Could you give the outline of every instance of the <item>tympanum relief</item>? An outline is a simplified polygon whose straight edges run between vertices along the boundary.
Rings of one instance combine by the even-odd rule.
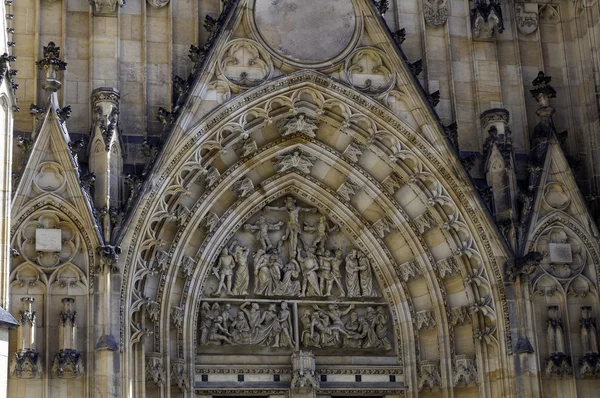
[[[204,296],[199,316],[198,344],[200,352],[213,352],[215,346],[260,346],[272,349],[298,350],[300,346],[314,350],[341,347],[362,352],[387,352],[393,349],[389,313],[381,295],[368,254],[356,249],[335,223],[317,209],[288,196],[267,205],[246,222],[222,250],[205,283]]]

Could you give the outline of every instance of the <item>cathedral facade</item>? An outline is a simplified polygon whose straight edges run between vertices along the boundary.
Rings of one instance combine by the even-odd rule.
[[[0,85],[2,231],[0,271],[0,397],[224,397],[315,398],[360,397],[594,397],[600,387],[600,355],[596,318],[600,311],[600,233],[597,226],[600,158],[598,46],[600,7],[595,0],[528,1],[498,0],[88,0],[5,0]]]

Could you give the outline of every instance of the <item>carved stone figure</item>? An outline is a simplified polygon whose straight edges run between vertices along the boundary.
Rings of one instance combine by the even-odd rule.
[[[230,339],[231,335],[223,326],[223,318],[219,315],[211,325],[208,334],[207,344],[219,345],[224,342],[233,345],[233,343]]]
[[[499,0],[475,0],[474,4],[475,6],[471,11],[471,19],[473,35],[475,38],[486,39],[492,39],[494,32],[502,33],[504,29],[502,14]]]
[[[358,258],[358,254],[357,250],[352,249],[346,257],[345,262],[346,275],[346,279],[347,297],[360,297],[359,265]]]
[[[319,287],[317,272],[319,268],[318,260],[314,248],[309,248],[306,252],[306,256],[302,256],[300,252],[298,252],[298,262],[300,265],[302,277],[300,297],[310,296],[320,296],[321,294]]]
[[[232,190],[236,193],[239,198],[243,198],[247,196],[254,191],[254,185],[253,181],[249,178],[248,177],[244,177],[236,182],[232,185]]]
[[[259,242],[263,250],[267,251],[273,247],[272,243],[268,235],[268,231],[279,230],[284,223],[281,221],[272,224],[267,222],[266,218],[261,215],[258,219],[256,224],[245,224],[244,229],[248,231],[256,231],[255,235],[255,239]]]
[[[311,245],[314,247],[318,247],[319,253],[323,253],[325,245],[329,237],[329,234],[338,230],[340,228],[336,225],[332,227],[329,226],[326,216],[323,214],[319,214],[319,220],[316,224],[312,226],[305,222],[304,225],[304,231],[315,235],[315,238]]]
[[[206,184],[207,188],[212,188],[220,178],[220,173],[216,168],[211,166],[204,170],[203,169],[202,175],[204,175],[204,177]]]
[[[281,173],[285,172],[289,170],[295,169],[305,174],[310,174],[311,169],[314,165],[317,160],[317,158],[305,152],[298,150],[294,150],[293,152],[281,155],[277,157],[278,162],[275,166],[278,172]]]
[[[363,252],[359,252],[358,257],[360,277],[361,293],[362,297],[373,297],[377,296],[377,295],[374,289],[373,279],[373,275],[370,262],[367,257]]]
[[[282,238],[282,241],[289,241],[289,258],[291,259],[296,258],[297,252],[298,239],[301,229],[299,219],[299,214],[302,212],[316,213],[317,209],[311,208],[303,208],[296,205],[296,200],[290,196],[286,197],[284,206],[280,207],[266,206],[265,209],[280,212],[286,212],[288,216],[288,219],[286,223],[286,230]]]
[[[316,120],[303,113],[286,118],[281,127],[282,136],[285,136],[296,133],[300,133],[305,135],[311,138],[314,138],[316,134],[315,131],[319,127],[315,124]]]
[[[229,252],[228,248],[223,248],[217,264],[213,269],[213,273],[217,278],[219,280],[219,284],[217,289],[216,294],[221,294],[222,289],[226,288],[226,294],[233,294],[232,290],[233,278],[233,271],[235,267],[235,262],[233,256]]]
[[[301,283],[299,279],[301,272],[300,266],[296,260],[291,260],[282,268],[283,277],[277,289],[275,294],[285,296],[299,296],[301,292]]]
[[[340,297],[345,297],[345,291],[342,283],[341,268],[342,262],[343,264],[342,251],[338,249],[335,252],[335,256],[331,260],[331,278],[332,280],[331,287],[333,287],[333,282],[337,286],[340,292]],[[328,286],[327,294],[331,295],[331,290]]]
[[[278,321],[280,325],[279,334],[273,347],[293,347],[295,343],[293,337],[293,329],[292,325],[291,312],[289,311],[287,302],[281,302],[281,309],[278,315]]]
[[[249,275],[248,260],[249,250],[248,248],[237,244],[233,250],[233,254],[235,262],[237,265],[235,272],[235,282],[232,291],[234,295],[248,295]]]

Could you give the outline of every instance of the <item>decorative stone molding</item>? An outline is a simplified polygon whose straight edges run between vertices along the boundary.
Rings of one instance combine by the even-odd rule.
[[[171,385],[177,387],[181,392],[190,391],[190,384],[187,372],[187,368],[185,360],[181,359],[170,359],[170,365],[171,369],[170,374]]]
[[[145,377],[147,382],[153,382],[157,386],[161,386],[165,383],[165,379],[162,354],[158,353],[147,353],[146,356]]]
[[[357,163],[358,162],[360,157],[366,149],[365,145],[360,144],[355,141],[352,141],[346,148],[343,153],[343,154],[349,161],[353,163]]]
[[[436,327],[436,323],[434,315],[433,310],[424,310],[416,313],[416,317],[415,321],[416,327],[418,331],[425,330],[433,329]]]
[[[165,6],[169,3],[169,0],[147,0],[147,3],[151,5],[152,7],[157,8],[161,8]],[[124,5],[124,0],[123,3]]]
[[[516,23],[518,31],[524,35],[528,35],[533,33],[537,30],[538,26],[538,3],[515,3],[515,7]]]
[[[587,378],[591,378],[600,376],[600,356],[598,350],[596,319],[592,317],[592,306],[581,306],[580,332],[581,344],[583,355],[579,362],[581,377]]]
[[[456,257],[452,256],[445,259],[441,260],[436,263],[436,268],[437,268],[441,278],[444,279],[455,274],[459,273],[458,263]]]
[[[405,282],[418,278],[422,275],[421,269],[416,261],[410,261],[400,265],[395,266],[398,276]]]
[[[379,237],[383,239],[386,236],[396,229],[395,225],[387,218],[386,217],[382,217],[373,224],[373,227],[377,233]]]
[[[457,355],[455,361],[455,369],[453,379],[453,383],[455,387],[467,387],[475,385],[478,383],[477,365],[476,364],[475,358],[464,355]]]
[[[418,391],[438,391],[441,387],[441,376],[439,367],[439,363],[435,361],[421,361],[420,365],[420,369],[421,373],[418,386]]]
[[[507,260],[505,268],[505,273],[508,281],[512,283],[516,281],[518,275],[524,275],[528,276],[534,273],[538,268],[543,257],[540,253],[535,251],[527,253],[525,256]]]
[[[312,351],[304,351],[300,350],[293,353],[291,357],[292,363],[292,379],[290,387],[293,390],[303,392],[310,391],[319,388],[319,380],[316,374],[315,358]]]
[[[430,230],[438,224],[429,211],[425,211],[425,212],[418,216],[413,221],[417,227],[418,231],[422,234]]]
[[[60,350],[55,356],[52,365],[52,376],[59,378],[75,378],[84,374],[83,361],[84,363],[81,353],[76,350],[70,349]]]
[[[33,378],[37,378],[42,376],[42,363],[40,354],[33,350],[24,350],[26,351],[16,352],[14,357],[12,357],[10,367],[9,373],[11,377],[28,379]]]
[[[98,265],[96,273],[104,275],[110,272],[118,272],[118,268],[117,266],[119,254],[121,253],[121,248],[117,246],[107,245],[103,245],[105,246],[100,246],[95,250],[98,255]]]
[[[422,4],[425,21],[431,25],[437,27],[442,25],[446,23],[448,16],[448,9],[447,0],[423,0]]]
[[[474,8],[470,11],[472,28],[474,38],[487,40],[492,38],[495,32],[501,33],[504,31],[504,27],[501,8],[499,0],[474,0]]]
[[[117,11],[117,6],[122,7],[125,5],[126,1],[124,0],[87,0],[92,8],[93,12],[98,13],[109,13]]]
[[[17,344],[17,351],[10,361],[10,377],[23,378],[36,378],[42,376],[42,366],[41,355],[35,350],[36,338],[36,313],[33,309],[34,297],[23,297],[21,300],[21,309],[17,318],[20,324],[18,329]]]
[[[545,362],[545,372],[547,377],[561,378],[572,374],[572,367],[570,359],[565,352],[565,344],[563,326],[561,317],[559,315],[559,306],[548,306],[547,335],[548,351],[550,355]]]
[[[457,307],[451,308],[450,315],[450,323],[453,327],[465,325],[471,323],[470,308],[466,306]]]
[[[346,60],[344,70],[346,79],[353,87],[362,92],[369,95],[380,95],[389,90],[395,84],[395,75],[391,72],[387,58],[384,53],[375,48],[369,47],[365,47],[355,50]]]
[[[120,94],[117,89],[110,87],[101,87],[92,91],[91,100],[93,115],[93,129],[98,129],[102,136],[107,150],[108,150],[115,133],[118,133],[119,112],[120,100]]]
[[[220,71],[227,81],[236,86],[242,88],[248,88],[259,85],[268,79],[272,74],[274,69],[270,58],[257,42],[247,39],[235,39],[228,43],[219,62]]]
[[[338,188],[337,192],[343,199],[349,202],[354,196],[355,194],[361,190],[361,188],[358,184],[354,182],[349,178]]]

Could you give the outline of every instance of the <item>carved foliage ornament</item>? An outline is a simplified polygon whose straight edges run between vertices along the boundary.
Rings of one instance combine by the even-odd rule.
[[[448,16],[448,11],[447,0],[423,0],[423,9],[424,15],[426,22],[433,26],[440,26],[444,24],[447,20]]]

